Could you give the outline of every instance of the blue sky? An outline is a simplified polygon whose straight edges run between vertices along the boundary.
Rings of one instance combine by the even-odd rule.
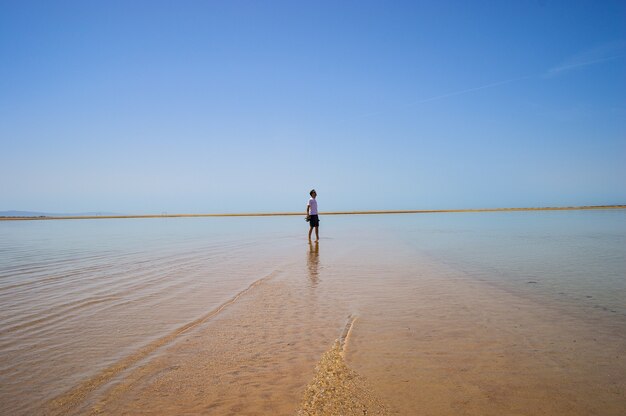
[[[309,188],[316,187],[321,210],[418,209],[617,204],[626,202],[626,8],[624,1],[467,1],[450,2],[322,1],[318,2],[276,1],[53,1],[0,1],[0,209],[57,212],[103,211],[120,213],[304,211]]]

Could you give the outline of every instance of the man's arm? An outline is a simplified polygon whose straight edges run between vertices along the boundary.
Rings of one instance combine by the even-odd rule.
[[[307,204],[307,210],[306,215],[308,218],[310,210],[310,206],[311,205]]]

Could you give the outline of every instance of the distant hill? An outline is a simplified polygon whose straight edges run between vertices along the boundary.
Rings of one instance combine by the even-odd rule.
[[[20,211],[10,210],[12,211],[0,211],[0,217],[54,217],[77,216],[98,216],[117,215],[119,214],[104,212],[94,212],[72,213],[50,213],[42,212]]]

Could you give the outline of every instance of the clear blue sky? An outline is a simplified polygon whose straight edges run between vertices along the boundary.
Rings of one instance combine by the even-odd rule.
[[[613,204],[626,202],[626,1],[308,1],[1,1],[0,5],[0,209],[57,212],[105,211],[121,213],[291,211],[304,210],[310,187],[318,189],[320,210],[418,209]]]

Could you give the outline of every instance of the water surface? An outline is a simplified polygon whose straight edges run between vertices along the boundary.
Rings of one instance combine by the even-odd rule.
[[[306,224],[300,217],[139,219],[0,222],[0,405],[14,414],[167,413],[244,414],[295,414],[304,398],[319,405],[333,399],[314,396],[317,362],[327,356],[349,323],[351,336],[343,340],[342,360],[365,381],[360,391],[333,389],[381,404],[376,411],[400,414],[497,414],[510,413],[529,414],[549,407],[553,414],[617,414],[624,408],[626,324],[626,211],[598,211],[322,216],[320,244],[306,241]]]

